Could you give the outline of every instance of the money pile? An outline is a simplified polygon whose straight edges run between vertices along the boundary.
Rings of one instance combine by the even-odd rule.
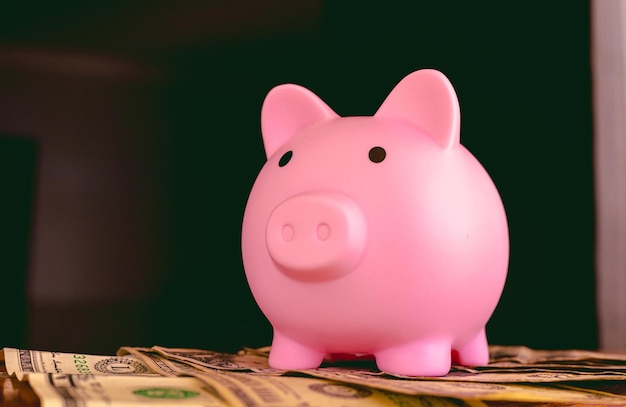
[[[7,348],[3,349],[7,373],[28,384],[39,397],[42,407],[73,406],[191,405],[196,406],[435,406],[482,406],[543,405],[547,404],[600,406],[626,405],[626,355],[575,350],[559,351],[535,350],[520,346],[490,346],[490,365],[472,368],[454,366],[448,375],[441,377],[405,377],[392,375],[379,371],[372,359],[349,361],[329,360],[317,369],[286,371],[272,369],[268,364],[269,347],[254,349],[245,348],[233,355],[209,350],[170,348],[155,346],[149,348],[124,346],[111,356],[76,354]]]

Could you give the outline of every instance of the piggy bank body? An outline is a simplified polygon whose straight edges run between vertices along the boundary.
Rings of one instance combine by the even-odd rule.
[[[460,143],[460,113],[457,97],[447,77],[435,70],[418,70],[405,77],[391,92],[373,116],[340,117],[312,92],[295,84],[278,85],[267,94],[261,113],[261,130],[268,159],[254,183],[247,202],[242,225],[242,256],[246,277],[255,300],[274,329],[269,364],[277,369],[302,369],[318,367],[329,354],[372,354],[381,371],[408,376],[434,376],[447,374],[452,364],[479,365],[489,363],[485,327],[501,296],[507,273],[509,254],[509,239],[505,210],[495,185],[479,161]]]

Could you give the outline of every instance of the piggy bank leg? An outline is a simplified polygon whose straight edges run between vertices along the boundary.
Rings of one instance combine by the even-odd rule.
[[[377,365],[381,371],[398,375],[411,376],[442,376],[447,374],[451,367],[451,348],[449,342],[440,340],[431,340],[414,342],[382,350],[375,353],[376,361]]]
[[[460,346],[455,346],[455,353],[454,362],[466,366],[476,366],[487,365],[489,361],[489,353],[485,330],[483,327],[474,338]]]
[[[269,356],[269,364],[272,368],[284,370],[306,369],[319,367],[324,359],[325,353],[311,348],[294,341],[279,332],[274,331],[274,335]]]

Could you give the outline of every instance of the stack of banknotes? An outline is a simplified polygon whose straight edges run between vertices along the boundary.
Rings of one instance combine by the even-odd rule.
[[[373,360],[328,361],[316,369],[285,371],[270,368],[268,364],[269,347],[256,349],[244,348],[236,354],[197,349],[126,346],[119,348],[116,355],[96,355],[4,348],[3,357],[7,373],[28,384],[37,395],[43,407],[80,406],[190,405],[195,406],[343,406],[474,406],[545,405],[549,403],[595,406],[626,405],[626,354],[613,354],[579,350],[553,351],[536,350],[521,346],[495,346],[491,345],[489,366],[470,368],[455,365],[447,376],[440,377],[405,377],[392,375],[378,371]]]

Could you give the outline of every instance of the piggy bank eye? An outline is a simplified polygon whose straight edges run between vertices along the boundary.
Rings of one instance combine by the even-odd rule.
[[[377,146],[372,148],[371,148],[369,152],[369,160],[375,163],[379,163],[381,162],[385,159],[386,155],[386,152],[384,148]]]
[[[291,150],[286,152],[281,156],[281,157],[279,161],[279,167],[284,167],[291,159],[293,154]]]

